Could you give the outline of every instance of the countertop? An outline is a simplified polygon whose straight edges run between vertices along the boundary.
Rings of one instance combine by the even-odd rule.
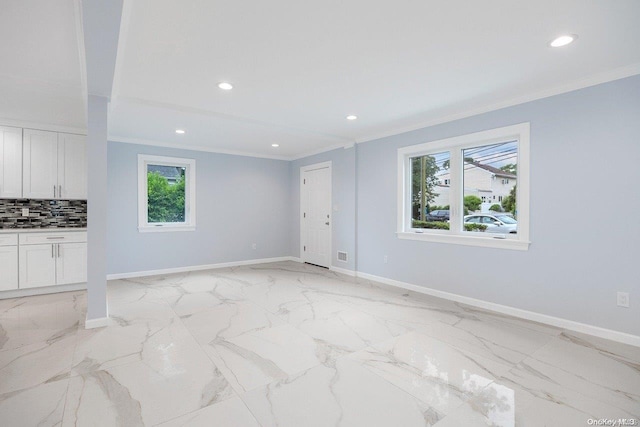
[[[14,229],[0,229],[0,234],[15,234],[30,233],[57,232],[55,233],[64,232],[85,232],[88,230],[85,228],[34,228],[24,229],[16,228]]]

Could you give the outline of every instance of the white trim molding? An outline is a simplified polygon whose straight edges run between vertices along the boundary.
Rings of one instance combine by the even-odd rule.
[[[138,228],[139,232],[164,232],[195,231],[196,227],[196,161],[193,159],[159,156],[143,154],[138,154]],[[150,165],[185,167],[185,222],[181,223],[148,223],[148,166]]]
[[[499,313],[514,317],[544,324],[597,337],[630,345],[640,348],[640,336],[570,320],[486,301],[435,289],[357,271],[345,270],[331,266],[330,270],[368,280],[386,285],[440,298]]]
[[[29,288],[10,290],[0,292],[0,300],[14,298],[57,293],[78,291],[87,289],[87,283],[76,283],[78,284],[58,285],[34,288]]]
[[[528,250],[530,244],[529,233],[529,199],[530,177],[529,167],[530,147],[530,124],[527,122],[399,148],[397,152],[397,238],[405,239],[516,250]],[[517,234],[476,233],[467,231],[463,228],[464,214],[464,153],[467,149],[507,142],[517,142],[517,187],[518,215]],[[412,228],[412,159],[420,157],[441,154],[446,152],[449,156],[450,190],[450,229],[444,230]]]
[[[85,321],[85,329],[93,329],[98,328],[105,327],[110,325],[110,321],[109,317],[101,317],[103,318],[89,319],[87,318]]]
[[[329,270],[332,271],[352,277],[356,277],[357,276],[356,271],[338,267],[331,266],[330,265]]]
[[[504,305],[425,287],[391,279],[366,273],[356,272],[357,277],[382,283],[387,285],[464,304],[531,321],[545,324],[563,329],[574,331],[634,346],[640,347],[640,336],[630,334],[587,324]]]
[[[284,257],[279,257],[256,259],[201,265],[179,267],[142,271],[108,274],[107,276],[107,280],[112,280],[151,276],[187,272],[230,267],[249,265],[271,263],[286,261],[292,261],[301,262],[299,258],[288,256],[282,256]]]

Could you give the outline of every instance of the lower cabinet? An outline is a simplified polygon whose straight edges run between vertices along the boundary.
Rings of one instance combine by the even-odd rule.
[[[19,252],[20,288],[30,288],[56,285],[56,269],[55,248],[55,244],[42,244],[40,245],[28,245],[19,247]]]
[[[87,278],[87,243],[62,243],[57,245],[56,270],[56,284],[60,285],[86,282]]]
[[[11,290],[18,289],[18,246],[0,246],[0,291]]]
[[[86,282],[87,274],[87,254],[86,233],[78,232],[68,232],[64,233],[20,234],[20,239],[18,259],[19,271],[19,288],[21,289],[70,284]]]

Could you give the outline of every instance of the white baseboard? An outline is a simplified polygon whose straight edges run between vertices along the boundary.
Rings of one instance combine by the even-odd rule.
[[[86,290],[88,284],[84,283],[78,283],[80,284],[60,285],[50,286],[38,288],[33,288],[19,289],[0,292],[0,300],[5,299],[39,295],[57,293],[75,291],[82,290]]]
[[[330,266],[329,269],[338,273],[353,277],[356,277],[356,271],[342,268],[338,267]]]
[[[220,263],[171,268],[123,273],[109,274],[107,276],[107,280],[111,280],[133,278],[167,274],[214,269],[247,265],[260,264],[287,261],[291,261],[300,260],[298,258],[286,256],[284,257],[280,257],[257,259]]]
[[[85,329],[92,329],[96,328],[105,327],[109,325],[110,323],[109,317],[101,317],[103,318],[90,319],[86,319],[85,322]]]
[[[366,273],[356,272],[357,277],[379,282],[384,284],[409,290],[428,295],[437,297],[504,314],[565,329],[635,346],[640,347],[640,336],[612,330],[557,317],[547,315],[477,299],[434,289],[416,285]]]

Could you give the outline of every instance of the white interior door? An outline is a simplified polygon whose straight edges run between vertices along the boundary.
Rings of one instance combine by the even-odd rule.
[[[331,264],[331,220],[330,216],[331,210],[331,170],[329,166],[325,166],[314,169],[302,169],[301,199],[302,203],[301,233],[302,239],[302,261],[328,268]]]

